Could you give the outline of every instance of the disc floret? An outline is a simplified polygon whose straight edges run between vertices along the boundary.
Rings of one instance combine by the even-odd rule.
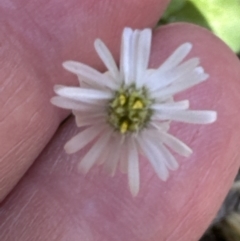
[[[127,87],[121,87],[115,94],[114,98],[109,102],[108,117],[108,122],[118,131],[123,134],[131,132],[136,132],[144,128],[147,124],[151,118],[152,114],[151,106],[153,102],[150,98],[147,89],[144,87],[138,89],[134,86],[136,85],[132,85]]]

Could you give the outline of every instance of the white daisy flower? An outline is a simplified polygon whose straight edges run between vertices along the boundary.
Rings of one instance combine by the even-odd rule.
[[[107,47],[100,39],[96,39],[94,44],[96,51],[108,70],[106,73],[102,73],[82,63],[71,61],[64,62],[63,67],[79,77],[80,87],[55,86],[54,90],[57,95],[51,99],[52,103],[59,107],[72,110],[78,127],[85,127],[82,131],[66,143],[65,149],[68,154],[77,152],[91,142],[93,143],[90,149],[83,158],[77,167],[86,174],[95,164],[103,164],[113,177],[118,166],[123,173],[128,173],[129,186],[132,195],[136,196],[139,191],[140,180],[139,173],[139,154],[143,155],[148,159],[159,178],[164,181],[168,180],[169,170],[175,170],[179,167],[176,160],[169,150],[170,149],[183,156],[187,157],[193,152],[188,146],[168,132],[171,121],[199,124],[206,124],[214,122],[217,116],[216,111],[203,111],[189,110],[189,100],[174,101],[174,95],[206,80],[209,76],[199,64],[199,58],[192,58],[184,62],[183,61],[192,48],[192,43],[185,43],[178,47],[170,57],[158,69],[148,69],[152,33],[150,29],[136,30],[125,28],[122,35],[120,69],[116,64],[112,55]]]

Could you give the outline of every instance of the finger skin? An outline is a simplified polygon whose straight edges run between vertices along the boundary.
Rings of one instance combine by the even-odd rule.
[[[62,67],[62,62],[69,59],[79,60],[101,69],[103,68],[93,48],[93,42],[96,37],[100,37],[113,49],[117,50],[114,54],[118,54],[121,31],[125,25],[141,28],[155,25],[161,13],[167,5],[168,0],[118,1],[72,0],[67,1],[63,0],[47,0],[35,1],[19,0],[10,1],[3,0],[0,4],[0,19],[1,23],[0,30],[0,40],[1,44],[0,55],[0,62],[1,66],[0,73],[1,78],[0,97],[1,108],[0,115],[0,202],[18,181],[42,150],[55,132],[59,124],[68,113],[52,106],[49,101],[53,94],[53,85],[62,83],[71,85],[78,83],[73,75],[67,73]]]
[[[218,121],[211,125],[200,125],[172,124],[170,132],[177,136],[193,148],[194,154],[188,159],[177,157],[181,167],[176,171],[172,173],[167,183],[159,180],[146,160],[141,160],[141,185],[140,192],[136,198],[132,197],[128,189],[126,175],[118,173],[114,178],[109,177],[98,167],[93,168],[87,176],[77,173],[76,166],[88,148],[73,155],[64,154],[63,147],[66,141],[80,130],[76,128],[72,117],[63,125],[53,139],[21,182],[4,202],[0,209],[0,237],[1,241],[22,240],[26,241],[57,240],[79,240],[100,241],[104,240],[119,241],[197,241],[200,237],[214,216],[231,184],[239,166],[239,157],[240,125],[238,108],[240,103],[239,90],[239,78],[240,74],[239,61],[235,56],[220,40],[204,29],[189,24],[174,24],[160,28],[155,32],[152,51],[151,66],[158,66],[178,46],[184,42],[192,42],[194,46],[190,56],[199,56],[203,67],[210,76],[208,81],[181,94],[176,99],[190,99],[192,109],[212,109],[218,112]]]

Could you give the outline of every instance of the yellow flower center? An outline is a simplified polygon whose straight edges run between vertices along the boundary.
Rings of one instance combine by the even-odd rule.
[[[118,131],[122,134],[125,134],[131,132],[135,132],[140,130],[146,126],[152,115],[152,111],[150,107],[153,102],[148,96],[147,90],[146,88],[136,89],[135,86],[131,86],[127,88],[123,87],[115,93],[115,97],[110,101],[108,111],[108,122]]]

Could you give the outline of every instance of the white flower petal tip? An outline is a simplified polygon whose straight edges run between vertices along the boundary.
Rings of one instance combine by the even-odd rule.
[[[70,110],[74,108],[77,109],[78,107],[78,105],[77,104],[72,102],[72,101],[67,99],[60,96],[55,96],[50,99],[51,104],[53,104],[55,106],[66,109],[70,109]]]
[[[205,119],[203,123],[204,124],[209,124],[214,123],[217,119],[217,112],[215,111],[204,111],[205,113]]]
[[[184,157],[189,157],[194,151],[180,140],[170,134],[170,125],[172,121],[194,124],[210,124],[216,121],[218,113],[213,110],[191,110],[189,100],[175,101],[174,96],[207,80],[209,76],[200,64],[200,60],[197,56],[185,60],[193,47],[192,43],[188,42],[182,44],[156,69],[149,69],[149,60],[151,49],[152,33],[151,29],[135,30],[128,28],[124,28],[122,35],[119,66],[108,48],[102,40],[96,38],[94,45],[96,51],[106,68],[106,72],[102,73],[86,64],[73,61],[67,61],[62,64],[65,69],[77,75],[81,87],[71,87],[59,85],[54,86],[54,90],[57,95],[50,100],[53,105],[71,110],[75,117],[77,126],[86,128],[68,141],[63,148],[69,154],[75,153],[87,146],[90,148],[78,165],[78,170],[82,173],[87,173],[95,165],[101,165],[111,176],[115,175],[117,167],[124,173],[128,174],[128,183],[131,194],[135,197],[139,193],[140,187],[139,152],[146,157],[158,177],[163,181],[167,181],[171,172],[179,169],[179,164],[173,152]]]
[[[75,153],[75,150],[70,147],[72,146],[66,145],[65,144],[64,149],[67,154],[71,154]]]
[[[58,96],[55,96],[50,99],[50,103],[58,107],[60,107],[58,103]]]
[[[163,182],[166,182],[169,178],[169,172],[168,171],[166,172],[161,174],[159,177]]]
[[[190,52],[193,46],[192,43],[188,42],[185,43],[180,46],[180,47],[186,51],[186,52]]]
[[[74,146],[72,142],[68,141],[64,146],[64,149],[67,154],[72,154],[76,152],[77,152],[78,148],[74,147],[79,144],[77,142]]]
[[[70,60],[68,61],[63,62],[62,67],[71,72],[76,73],[76,64],[79,62],[71,61]]]
[[[77,167],[77,171],[81,174],[85,175],[89,172],[90,168],[91,167],[86,167],[81,164],[81,162],[80,162]]]
[[[188,42],[187,42],[185,43],[184,43],[178,47],[174,53],[174,54],[179,56],[180,58],[181,56],[181,59],[185,58],[190,52],[191,51],[193,46],[192,43]]]
[[[181,155],[188,158],[189,157],[193,154],[193,150],[189,148],[186,148],[185,151],[183,151]]]
[[[132,34],[133,32],[133,30],[131,28],[127,27],[126,26],[123,30],[123,32],[122,37],[125,38],[123,37],[128,36]]]
[[[203,74],[205,72],[203,68],[204,67],[196,67],[195,70],[195,72],[199,74]],[[208,78],[210,76],[206,74]]]
[[[120,79],[120,74],[117,66],[111,53],[107,47],[100,39],[96,39],[94,43],[94,45],[95,49],[102,61],[105,65],[108,70],[109,74],[114,78],[112,79],[116,81]]]
[[[69,141],[64,145],[64,149],[67,154],[72,154],[76,153],[79,149],[78,147],[78,143],[77,142],[73,143],[73,141],[69,140],[71,141]]]
[[[53,88],[55,93],[58,94],[58,91],[65,87],[66,86],[60,85],[54,85],[54,87]]]

